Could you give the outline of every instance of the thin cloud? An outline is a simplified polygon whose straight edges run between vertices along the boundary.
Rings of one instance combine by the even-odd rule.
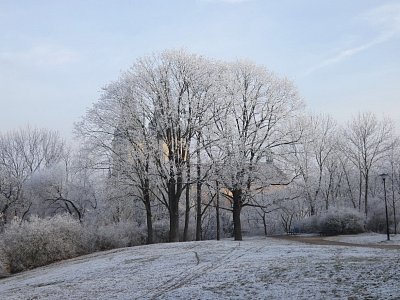
[[[395,35],[400,33],[400,3],[393,3],[391,4],[384,5],[370,11],[363,15],[363,17],[366,21],[380,29],[387,35]]]
[[[30,48],[24,51],[19,51],[15,52],[7,51],[0,52],[0,62],[20,65],[43,66],[57,66],[71,63],[79,60],[79,55],[75,52],[68,49],[63,48],[54,46],[45,45],[41,45]]]
[[[324,60],[323,61],[307,70],[304,75],[308,75],[320,69],[333,65],[369,49],[375,46],[400,36],[400,4],[389,4],[374,9],[362,15],[362,19],[370,24],[380,32],[377,37],[370,41],[360,45],[343,50],[331,57]]]
[[[327,59],[314,66],[305,72],[305,75],[308,75],[318,70],[338,63],[353,56],[381,43],[385,42],[388,38],[382,36],[368,43],[366,43],[362,45],[351,48],[346,49],[341,51],[334,56]]]

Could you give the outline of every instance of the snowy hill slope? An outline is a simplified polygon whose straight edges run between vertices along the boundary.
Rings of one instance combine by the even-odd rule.
[[[65,261],[19,274],[5,279],[0,280],[0,299],[168,299],[329,299],[337,297],[344,299],[400,299],[400,250],[391,250],[336,246],[316,246],[269,238],[250,238],[238,243],[230,240],[163,244],[127,248],[98,253]]]

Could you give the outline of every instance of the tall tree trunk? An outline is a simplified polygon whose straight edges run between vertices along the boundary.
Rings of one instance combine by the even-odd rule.
[[[171,203],[170,201],[170,222],[169,241],[172,242],[179,242],[179,217],[178,206],[176,201],[172,201]]]
[[[179,242],[179,199],[177,196],[176,191],[175,180],[174,178],[170,178],[169,183],[168,190],[169,196],[168,194],[169,206],[170,226],[169,237],[169,241],[172,242]]]
[[[149,171],[149,154],[146,158],[145,170],[145,174],[143,190],[143,200],[145,205],[146,211],[146,215],[147,235],[147,244],[151,244],[154,242],[153,237],[153,232],[152,215],[150,197],[150,182],[148,177]]]
[[[187,153],[187,158],[186,163],[187,167],[186,172],[187,170],[187,176],[186,174],[187,179],[185,208],[185,219],[184,230],[183,239],[184,241],[188,241],[189,239],[189,234],[188,230],[190,218],[190,188],[189,183],[191,178],[190,173],[191,172],[190,165],[189,150]]]
[[[266,218],[266,214],[264,211],[262,216],[264,231],[265,236],[267,236],[267,229]]]
[[[219,183],[220,182],[216,181],[216,188],[217,192],[216,197],[216,226],[217,224],[216,233],[216,239],[219,240],[220,240],[220,216],[219,199]]]
[[[200,138],[200,134],[198,134],[197,137],[197,147],[196,151],[197,159],[197,173],[196,200],[196,207],[197,211],[196,226],[196,241],[200,241],[202,237],[202,221],[201,200],[202,187],[201,176],[201,167]]]
[[[356,209],[357,208],[356,201],[354,198],[353,193],[351,186],[350,180],[347,172],[344,167],[343,163],[342,162],[343,170],[343,171],[345,175],[346,181],[348,188],[350,196],[350,199],[352,203],[354,209]]]
[[[153,237],[153,233],[152,216],[151,205],[150,201],[149,188],[149,180],[147,179],[145,179],[144,198],[144,202],[146,210],[147,233],[147,244],[151,244],[154,242]]]
[[[362,191],[362,174],[360,170],[359,177],[359,198],[358,200],[359,212],[361,212],[361,207]]]
[[[364,194],[365,192],[364,198],[365,212],[365,216],[368,216],[368,196],[369,180],[369,173],[367,169],[365,176],[365,185]]]
[[[234,235],[234,240],[240,241],[242,240],[241,221],[240,217],[241,213],[242,203],[242,189],[232,190],[233,198],[233,215]]]
[[[309,195],[310,201],[309,199],[310,207],[310,215],[313,216],[314,216],[316,212],[315,211],[315,206],[314,201],[311,196],[312,195]]]

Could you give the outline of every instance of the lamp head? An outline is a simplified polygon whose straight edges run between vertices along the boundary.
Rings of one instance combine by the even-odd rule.
[[[379,175],[382,179],[382,180],[386,180],[389,176],[387,173],[383,173]]]

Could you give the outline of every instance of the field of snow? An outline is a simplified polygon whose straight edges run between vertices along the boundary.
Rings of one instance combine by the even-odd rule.
[[[166,299],[361,299],[400,299],[400,250],[392,250],[339,246],[323,246],[311,245],[284,240],[257,237],[245,239],[242,243],[228,240],[163,244],[127,248],[93,254],[57,263],[0,280],[0,299]]]

